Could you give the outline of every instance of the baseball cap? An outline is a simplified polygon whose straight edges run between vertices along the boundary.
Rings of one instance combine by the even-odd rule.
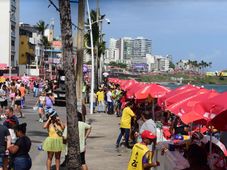
[[[50,117],[54,116],[55,114],[57,117],[57,113],[55,109],[51,108],[45,110],[46,112],[47,113],[48,113]]]
[[[141,135],[142,140],[143,139],[147,138],[148,139],[155,139],[156,137],[156,135],[155,135],[151,132],[147,130],[144,130]]]

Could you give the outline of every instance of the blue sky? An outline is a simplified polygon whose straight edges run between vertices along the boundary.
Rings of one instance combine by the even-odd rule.
[[[138,36],[142,36],[152,40],[152,54],[163,55],[172,54],[174,62],[179,61],[181,59],[203,60],[207,62],[213,62],[211,70],[218,70],[227,69],[227,19],[227,0],[99,0],[100,2],[101,13],[111,20],[111,24],[104,24],[103,29],[106,41],[111,37],[118,39],[125,36],[134,38]],[[48,23],[53,18],[55,18],[56,37],[60,33],[59,16],[56,10],[52,7],[48,8],[48,0],[20,0],[20,17],[22,22],[33,24],[37,23],[40,19],[44,20]],[[77,4],[72,4],[72,17],[75,24],[77,23]],[[96,7],[96,0],[90,0],[90,8],[95,9]],[[56,0],[54,1],[58,4]]]

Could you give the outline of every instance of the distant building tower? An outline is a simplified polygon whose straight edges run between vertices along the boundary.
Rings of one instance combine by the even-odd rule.
[[[118,40],[117,39],[116,48],[120,49],[119,50],[119,59],[120,59],[119,61],[123,63],[130,64],[131,64],[131,60],[133,55],[133,39],[130,37],[124,37],[122,38]]]
[[[109,48],[107,49],[106,49],[104,58],[104,62],[105,64],[109,64],[111,61],[114,62],[119,62],[119,49],[115,48],[116,49]]]
[[[12,67],[17,65],[18,63],[19,40],[19,0],[4,0],[0,1],[0,21],[1,25],[0,38],[0,63],[5,64],[8,66],[11,65]]]
[[[48,41],[49,42],[53,42],[54,36],[54,18],[52,18],[49,25],[49,28],[44,31],[44,35],[47,37]]]
[[[138,38],[134,39],[133,44],[133,57],[138,59],[144,57],[146,57],[146,54],[151,54],[151,42],[152,44],[151,40],[143,38],[144,37],[136,37]]]
[[[109,48],[108,49],[107,48],[105,52],[104,63],[108,64],[109,63],[112,61],[115,62],[119,62],[119,50],[120,49],[116,48],[117,40],[113,38],[110,38],[109,44]]]
[[[117,40],[113,38],[110,38],[109,45],[110,50],[111,49],[115,49],[116,48]]]
[[[169,71],[170,59],[168,56],[166,57],[158,55],[155,55],[155,58],[154,71]]]

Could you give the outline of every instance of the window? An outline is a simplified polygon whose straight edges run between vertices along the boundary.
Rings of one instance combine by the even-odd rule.
[[[15,26],[13,25],[11,25],[11,31],[14,32],[15,32]]]
[[[13,46],[15,46],[15,41],[13,39],[11,42],[12,47]]]

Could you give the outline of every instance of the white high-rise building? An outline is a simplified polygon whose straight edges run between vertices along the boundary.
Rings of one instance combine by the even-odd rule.
[[[109,44],[109,48],[107,49],[106,49],[105,53],[104,62],[106,63],[110,63],[111,61],[115,62],[119,62],[119,50],[120,49],[116,48],[117,40],[113,38],[110,38]]]
[[[111,49],[115,49],[116,48],[117,40],[113,38],[110,38],[109,45],[110,50]]]
[[[114,49],[108,48],[107,50],[106,48],[104,59],[104,63],[108,64],[109,63],[112,61],[113,62],[119,62],[119,49],[115,48]]]
[[[119,62],[125,63],[127,64],[131,64],[131,60],[133,55],[133,39],[130,37],[122,37],[124,38],[120,38],[118,41],[117,39],[116,48],[120,49],[119,50]]]
[[[155,55],[155,58],[154,71],[169,71],[169,67],[171,58],[170,58],[168,54],[166,57],[158,55]]]
[[[145,55],[147,54],[151,54],[151,40],[143,38],[144,37],[136,37],[138,38],[134,39],[133,44],[133,57],[139,59],[147,56]]]
[[[19,54],[18,55],[19,49],[19,0],[1,0],[0,3],[0,21],[1,25],[0,38],[0,62],[1,64],[5,64],[8,66],[15,66],[18,64],[18,60]]]

